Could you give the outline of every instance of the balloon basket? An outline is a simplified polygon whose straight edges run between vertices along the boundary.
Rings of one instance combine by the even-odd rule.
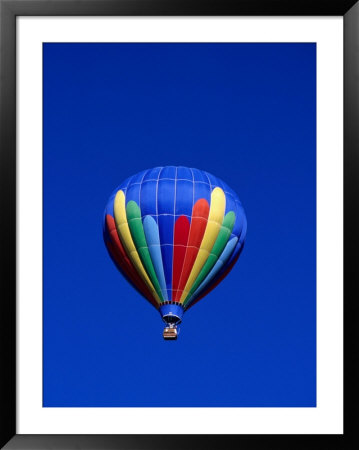
[[[178,327],[172,326],[173,327],[169,326],[170,327],[165,327],[163,331],[163,338],[166,340],[177,340],[178,335],[177,328]]]

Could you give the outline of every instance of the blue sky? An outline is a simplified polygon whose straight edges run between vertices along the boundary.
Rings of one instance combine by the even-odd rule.
[[[316,406],[316,44],[44,44],[44,397],[43,406],[103,407],[118,406],[160,406],[286,407]],[[144,169],[164,165],[182,165],[205,170],[224,180],[238,195],[244,207],[248,222],[246,245],[238,262],[230,274],[215,290],[186,313],[178,341],[166,343],[162,337],[163,324],[157,311],[137,294],[117,271],[108,255],[102,239],[102,215],[107,200],[114,188],[129,176]]]

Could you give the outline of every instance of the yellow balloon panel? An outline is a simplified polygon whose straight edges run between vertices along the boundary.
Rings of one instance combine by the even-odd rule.
[[[119,236],[128,255],[137,271],[150,290],[153,295],[158,303],[160,304],[160,299],[157,293],[144,268],[137,251],[133,241],[127,220],[125,202],[125,193],[121,190],[117,192],[114,203],[114,216],[117,229]]]
[[[226,203],[225,195],[222,189],[217,187],[212,191],[210,208],[208,220],[205,232],[201,244],[200,248],[185,287],[181,296],[180,302],[183,303],[199,273],[207,259],[214,244],[221,228],[225,211]]]

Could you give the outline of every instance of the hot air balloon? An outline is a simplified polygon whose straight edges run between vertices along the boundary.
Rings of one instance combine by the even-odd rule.
[[[247,226],[246,217],[242,206],[235,192],[222,181],[209,173],[194,168],[167,166],[145,170],[127,179],[114,190],[105,208],[103,230],[105,243],[112,260],[123,275],[143,297],[147,299],[159,312],[165,324],[163,338],[171,340],[177,339],[179,326],[185,312],[217,286],[231,270],[238,259],[244,244]]]

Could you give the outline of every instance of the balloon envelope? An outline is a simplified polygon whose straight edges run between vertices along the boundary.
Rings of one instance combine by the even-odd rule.
[[[237,195],[221,180],[206,172],[192,168],[167,166],[145,170],[127,179],[117,187],[109,199],[104,213],[104,240],[111,257],[118,268],[125,277],[152,305],[158,309],[166,323],[172,325],[180,322],[185,311],[212,290],[229,272],[237,260],[243,247],[247,228],[245,213]]]

